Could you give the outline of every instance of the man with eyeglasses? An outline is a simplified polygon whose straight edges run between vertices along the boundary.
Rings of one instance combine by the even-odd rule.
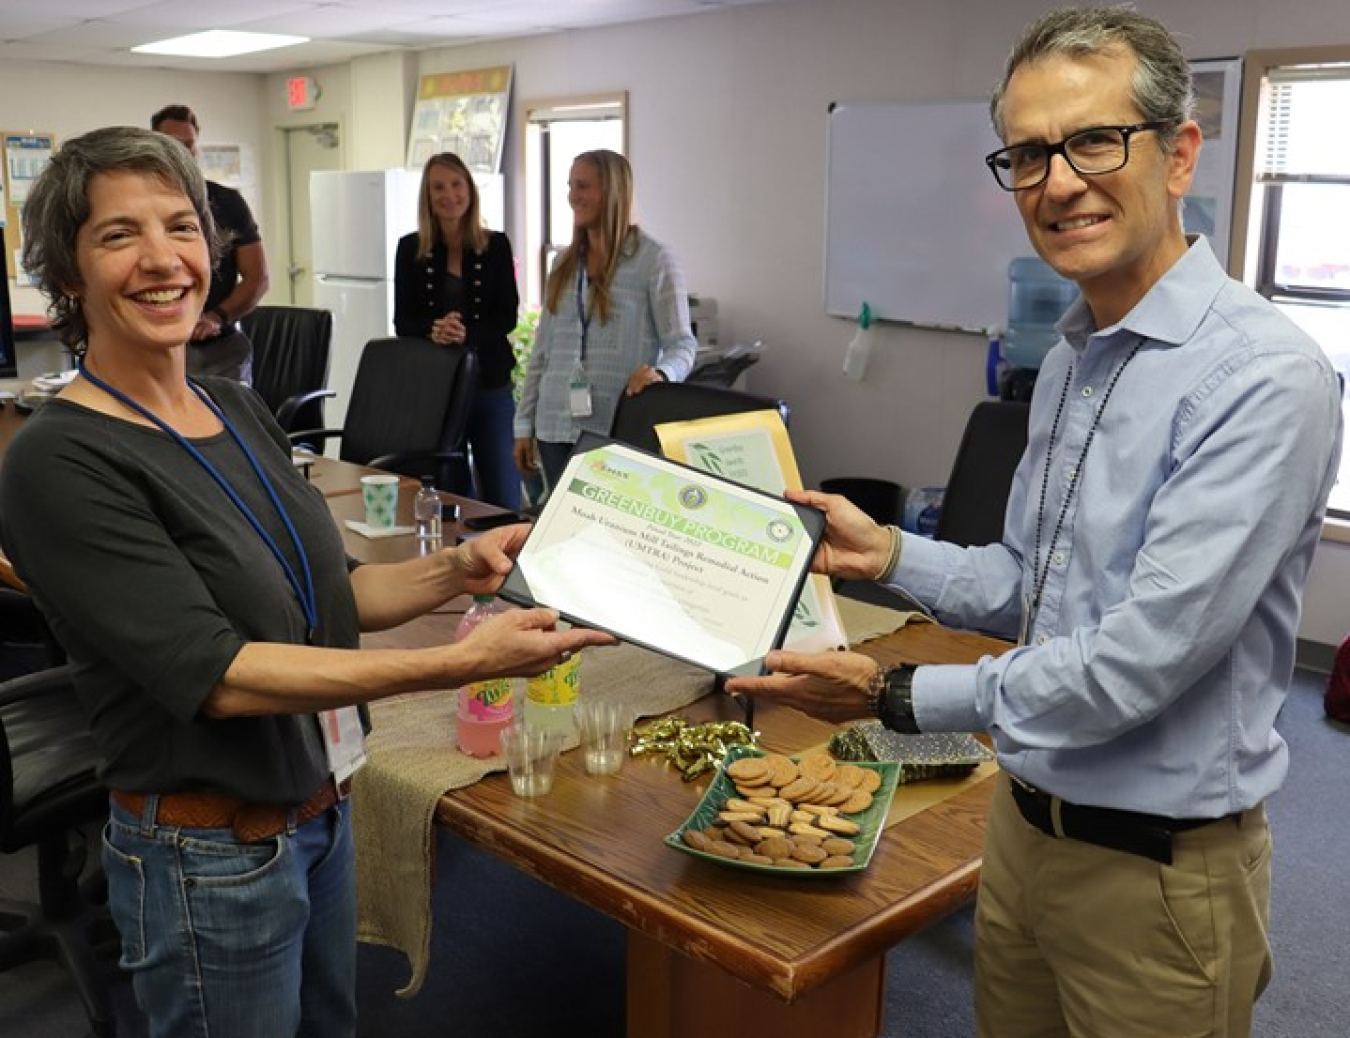
[[[1271,968],[1267,938],[1271,843],[1262,805],[1287,774],[1288,750],[1273,726],[1293,671],[1300,599],[1338,463],[1341,421],[1335,373],[1317,346],[1262,298],[1227,276],[1205,240],[1185,237],[1180,213],[1201,146],[1187,61],[1164,26],[1125,7],[1067,9],[1044,15],[1016,43],[990,108],[1004,146],[986,161],[1018,207],[1035,251],[1082,292],[1059,325],[1063,338],[1044,360],[1032,404],[1029,444],[1011,489],[1002,543],[967,550],[878,526],[840,497],[811,493],[792,496],[825,509],[829,520],[818,566],[837,576],[875,579],[908,591],[949,623],[1017,636],[1018,648],[975,665],[882,668],[860,653],[769,654],[770,677],[729,680],[727,689],[764,695],[837,721],[873,714],[898,732],[988,731],[1006,776],[994,792],[976,912],[976,1011],[983,1038],[1245,1037]]]

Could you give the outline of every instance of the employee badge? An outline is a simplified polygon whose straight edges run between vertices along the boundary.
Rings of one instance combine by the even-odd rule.
[[[328,763],[336,783],[343,782],[366,763],[365,738],[359,711],[354,705],[336,709],[321,711],[318,716],[324,740]]]
[[[569,397],[570,413],[573,418],[589,418],[592,414],[592,405],[591,388],[583,372],[579,371],[573,376],[569,389]]]

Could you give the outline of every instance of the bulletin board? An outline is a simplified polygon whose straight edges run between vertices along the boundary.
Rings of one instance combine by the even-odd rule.
[[[865,301],[876,319],[975,332],[1004,327],[1008,316],[1008,263],[1018,256],[1033,255],[1012,194],[998,187],[983,157],[1002,146],[991,126],[986,100],[906,104],[836,103],[829,109],[825,252],[825,311],[834,316],[856,318]]]
[[[3,194],[4,244],[9,265],[18,283],[26,283],[26,278],[18,261],[22,246],[21,227],[21,211],[31,186],[50,158],[55,148],[55,136],[49,133],[0,131],[3,141],[3,177],[0,181],[0,194]]]

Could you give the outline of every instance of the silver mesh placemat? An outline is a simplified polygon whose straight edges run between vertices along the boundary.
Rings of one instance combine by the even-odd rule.
[[[944,733],[905,735],[887,730],[879,721],[872,720],[855,724],[832,738],[828,749],[838,759],[848,761],[894,761],[901,765],[899,782],[903,784],[928,779],[961,777],[993,757],[993,753],[971,735],[962,733]]]

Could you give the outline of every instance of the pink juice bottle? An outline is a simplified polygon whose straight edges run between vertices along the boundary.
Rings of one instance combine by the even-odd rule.
[[[486,757],[498,754],[500,732],[510,724],[513,714],[512,679],[503,677],[469,683],[458,690],[457,731],[459,749],[473,757]],[[463,639],[482,622],[502,610],[492,595],[475,595],[473,603],[457,627],[456,640]]]

